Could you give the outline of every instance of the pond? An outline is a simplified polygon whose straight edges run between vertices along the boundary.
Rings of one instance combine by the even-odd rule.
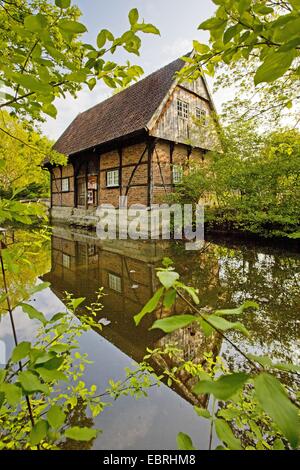
[[[27,283],[35,282],[35,277],[51,283],[51,287],[34,295],[30,301],[39,310],[49,316],[62,309],[66,290],[78,297],[85,297],[87,303],[94,302],[99,287],[104,286],[103,307],[99,319],[105,318],[103,330],[86,332],[80,339],[80,349],[88,354],[93,363],[84,374],[87,384],[101,383],[105,389],[109,379],[119,380],[125,377],[124,368],[142,360],[148,348],[161,348],[169,343],[176,344],[183,352],[185,358],[200,361],[206,351],[225,356],[229,364],[243,365],[242,358],[224,341],[209,342],[202,333],[190,327],[167,335],[160,331],[148,331],[153,321],[164,313],[160,311],[146,317],[137,328],[133,319],[157,289],[156,268],[161,265],[162,258],[167,256],[172,259],[184,282],[199,289],[200,306],[207,309],[228,308],[237,306],[247,299],[255,300],[259,305],[258,311],[243,314],[243,322],[251,334],[248,339],[236,333],[230,335],[243,351],[258,354],[269,354],[278,361],[299,363],[300,353],[299,343],[300,317],[300,258],[298,253],[292,250],[250,242],[214,238],[206,242],[204,249],[200,252],[186,252],[178,243],[163,241],[99,241],[95,233],[61,226],[55,226],[48,252],[43,244],[35,255],[35,273],[24,272]],[[90,423],[103,431],[93,443],[93,449],[176,449],[176,436],[181,430],[191,436],[197,448],[206,449],[208,445],[208,422],[196,415],[192,407],[196,402],[188,379],[180,385],[169,387],[165,384],[149,389],[149,396],[138,400],[131,397],[120,398]],[[17,332],[20,342],[32,338],[34,327],[20,312],[16,312]],[[4,340],[9,352],[13,346],[8,318],[1,317],[0,339]],[[173,313],[183,313],[183,305],[176,303]],[[26,238],[26,233],[16,231],[15,240]],[[159,373],[161,364],[153,364]]]

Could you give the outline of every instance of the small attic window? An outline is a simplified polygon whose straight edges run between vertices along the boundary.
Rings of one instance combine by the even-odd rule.
[[[207,123],[207,114],[206,110],[199,107],[196,107],[196,119],[200,121],[202,125],[206,125]]]
[[[185,118],[183,119],[188,119],[189,113],[189,104],[186,102],[179,99],[177,101],[177,109],[178,117]]]

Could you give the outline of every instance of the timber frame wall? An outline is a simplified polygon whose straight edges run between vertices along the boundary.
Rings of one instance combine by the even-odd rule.
[[[199,162],[204,162],[206,151],[183,144],[179,144],[169,141],[145,135],[142,139],[127,142],[116,142],[113,148],[101,150],[94,149],[88,152],[83,152],[69,159],[70,163],[64,167],[56,167],[51,170],[51,207],[76,207],[86,209],[92,209],[101,204],[110,204],[119,207],[119,196],[128,196],[128,205],[141,204],[148,206],[152,204],[163,202],[166,195],[174,189],[172,169],[174,165],[180,165],[185,169],[193,158]],[[96,196],[93,204],[88,204],[87,197],[84,204],[78,204],[78,178],[83,178],[88,192],[88,177],[93,177],[97,182]],[[108,188],[106,182],[107,172],[112,170],[119,170],[119,186]],[[62,179],[69,179],[69,191],[62,192]]]

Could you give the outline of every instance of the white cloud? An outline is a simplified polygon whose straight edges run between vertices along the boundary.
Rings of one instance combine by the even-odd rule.
[[[76,99],[69,95],[64,99],[58,99],[55,104],[58,111],[58,115],[56,119],[48,118],[47,121],[40,126],[42,130],[50,139],[57,140],[77,115],[102,101],[111,95],[111,90],[102,83],[98,83],[93,91],[91,91],[86,87],[79,92]]]

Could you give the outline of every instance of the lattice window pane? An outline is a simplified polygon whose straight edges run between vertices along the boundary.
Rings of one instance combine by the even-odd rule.
[[[196,117],[200,122],[201,120],[201,124],[206,125],[207,121],[207,114],[206,110],[205,110],[201,108],[197,107],[196,110]]]
[[[120,277],[110,273],[109,272],[108,277],[109,288],[117,292],[122,292],[122,284],[121,279]]]
[[[119,186],[119,170],[112,170],[107,172],[107,187],[114,187]]]
[[[62,180],[62,192],[69,192],[69,178],[65,178],[63,179]]]
[[[179,165],[174,165],[173,168],[173,182],[174,184],[178,184],[182,182],[183,174],[183,170],[181,166]]]
[[[62,263],[65,268],[70,269],[71,261],[71,260],[70,256],[64,253],[63,252],[62,259]]]
[[[185,119],[188,119],[189,113],[189,104],[186,102],[181,100],[177,100],[177,108],[178,116]]]

